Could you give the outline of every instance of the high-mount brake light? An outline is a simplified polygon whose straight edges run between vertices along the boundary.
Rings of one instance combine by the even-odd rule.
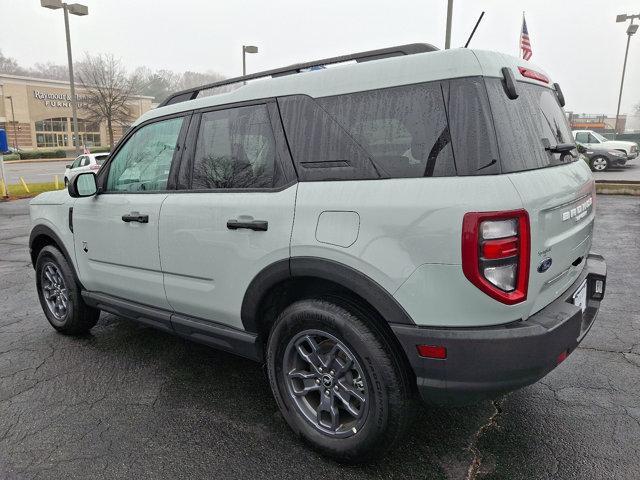
[[[462,265],[465,276],[477,287],[491,297],[505,304],[514,304],[526,300],[528,284],[530,257],[530,237],[529,218],[525,209],[500,212],[469,212],[464,215],[462,230]]]
[[[549,84],[550,82],[549,78],[543,74],[539,72],[523,67],[518,67],[520,74],[525,77]]]

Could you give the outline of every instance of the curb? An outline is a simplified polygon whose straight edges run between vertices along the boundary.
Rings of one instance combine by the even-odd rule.
[[[76,157],[66,157],[64,158],[50,158],[36,159],[14,160],[4,160],[4,163],[8,165],[9,164],[33,163],[52,162],[58,162],[75,160]]]
[[[623,195],[640,196],[640,182],[630,181],[614,181],[610,182],[596,181],[596,191],[598,194],[613,195]]]

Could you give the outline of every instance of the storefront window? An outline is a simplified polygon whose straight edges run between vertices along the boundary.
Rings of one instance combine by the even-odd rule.
[[[69,147],[69,140],[72,135],[72,118],[52,118],[35,122],[36,142],[36,147]],[[93,147],[101,144],[100,127],[98,123],[78,118],[79,144],[81,146]],[[74,147],[76,142],[74,141]]]

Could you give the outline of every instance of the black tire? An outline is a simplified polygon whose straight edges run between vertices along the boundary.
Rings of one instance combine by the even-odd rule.
[[[412,417],[413,392],[409,373],[393,347],[373,325],[366,322],[364,312],[353,305],[334,299],[305,299],[291,304],[279,315],[272,328],[267,345],[267,368],[271,387],[283,416],[293,431],[314,448],[340,462],[357,463],[378,459],[389,451],[404,435]],[[305,344],[303,351],[313,351],[305,338],[312,336],[320,352],[323,344],[337,348],[336,360],[323,363],[325,373],[321,375],[311,362],[307,362],[291,342]],[[342,423],[336,428],[324,425],[319,414],[314,421],[313,403],[319,405],[324,400],[336,405],[337,417]],[[363,412],[359,418],[353,417],[344,407],[345,394],[355,410]],[[351,355],[354,360],[352,370],[339,378],[341,367],[348,362]],[[313,372],[314,378],[299,379],[303,368]],[[288,358],[296,358],[303,367],[291,368]],[[295,390],[310,390],[304,397],[294,394]],[[296,379],[292,380],[286,372],[295,372]],[[296,388],[295,382],[302,382],[303,389]],[[358,394],[364,398],[364,402],[359,401]],[[327,423],[334,419],[330,414]],[[313,390],[316,382],[318,391]],[[325,374],[328,368],[331,375]],[[331,377],[330,383],[325,377]]]
[[[36,263],[36,284],[40,303],[49,323],[59,332],[68,335],[79,335],[87,332],[98,322],[100,310],[88,306],[82,299],[80,289],[75,281],[71,267],[63,255],[56,247],[49,245],[42,248],[38,255]]]
[[[609,159],[603,156],[594,156],[590,161],[590,166],[593,172],[594,171],[604,171],[609,169],[610,168],[610,164]]]

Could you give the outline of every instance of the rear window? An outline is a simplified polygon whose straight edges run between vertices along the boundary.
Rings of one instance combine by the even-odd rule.
[[[575,144],[568,122],[553,90],[521,81],[517,83],[519,97],[513,100],[507,97],[500,78],[485,78],[499,148],[502,173],[508,173],[548,167],[576,160],[575,151],[571,152],[555,153],[544,146],[554,147],[560,144]]]

